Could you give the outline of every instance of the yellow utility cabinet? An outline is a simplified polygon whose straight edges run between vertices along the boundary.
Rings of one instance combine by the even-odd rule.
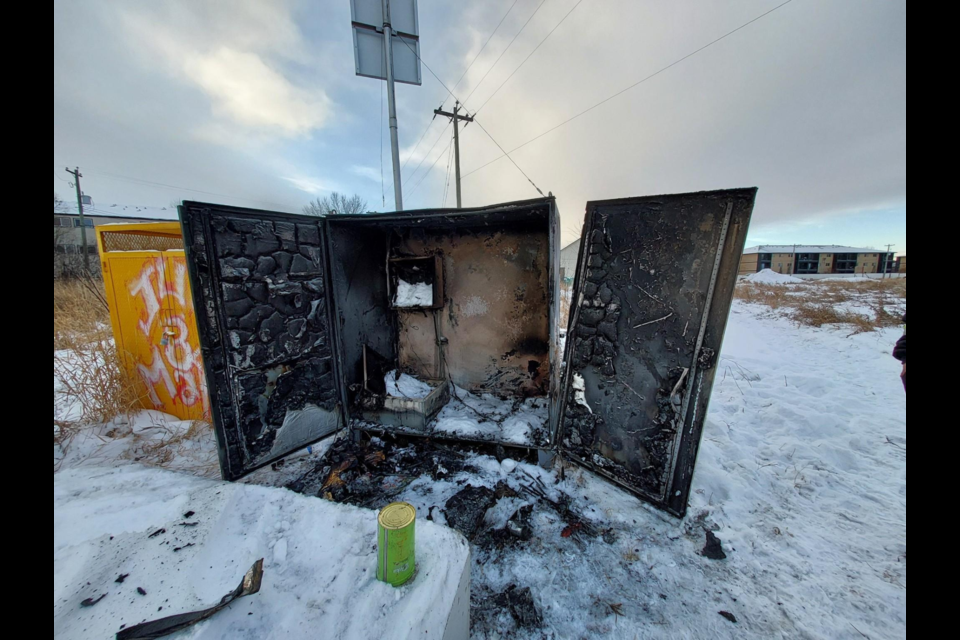
[[[200,350],[196,320],[186,263],[181,228],[177,222],[114,224],[97,226],[96,233],[104,281],[116,344],[124,366],[131,376],[141,380],[145,387],[143,408],[159,410],[186,420],[209,420],[209,402]]]

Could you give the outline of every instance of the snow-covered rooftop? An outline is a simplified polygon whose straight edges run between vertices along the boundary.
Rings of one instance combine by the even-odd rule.
[[[93,217],[105,217],[132,218],[150,220],[178,220],[177,208],[172,206],[162,207],[156,207],[118,204],[104,204],[96,202],[90,205],[84,205],[84,214]],[[77,203],[64,201],[61,209],[53,214],[68,215],[78,215]]]
[[[761,245],[759,246],[751,247],[744,250],[744,254],[771,253],[784,253],[788,254],[797,253],[881,253],[881,250],[873,248],[861,248],[837,245]]]

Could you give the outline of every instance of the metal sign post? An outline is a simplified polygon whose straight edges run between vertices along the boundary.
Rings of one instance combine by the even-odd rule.
[[[391,140],[395,198],[397,212],[403,210],[403,203],[400,160],[399,155],[398,123],[396,110],[395,87],[393,68],[392,33],[390,5],[391,0],[382,0],[384,24],[383,22],[386,79]]]
[[[419,51],[418,16],[416,0],[351,0],[351,7],[354,37],[354,45],[357,75],[385,80],[387,84],[387,89],[396,207],[397,212],[403,210],[397,113],[396,106],[395,82],[421,85]]]

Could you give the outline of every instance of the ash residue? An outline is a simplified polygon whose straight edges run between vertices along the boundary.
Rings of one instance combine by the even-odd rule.
[[[445,479],[467,469],[464,452],[423,439],[411,439],[373,438],[356,443],[348,437],[337,441],[324,458],[313,469],[285,487],[295,492],[319,497],[336,502],[374,508],[385,506],[415,480],[424,476],[437,480]]]
[[[509,637],[519,629],[541,629],[543,625],[543,615],[529,587],[518,587],[515,583],[502,592],[497,594],[482,592],[472,597],[471,609],[472,613],[471,630],[475,633],[479,631],[486,632],[495,630],[505,637]]]
[[[487,511],[498,501],[494,491],[486,487],[474,487],[468,484],[467,487],[448,500],[445,506],[444,513],[449,526],[459,531],[469,540],[473,540],[479,531]]]

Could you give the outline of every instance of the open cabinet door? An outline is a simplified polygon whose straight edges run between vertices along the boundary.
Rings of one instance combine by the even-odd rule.
[[[323,219],[186,202],[180,209],[203,358],[224,479],[233,480],[336,432],[343,422],[341,396],[335,366],[329,307]]]
[[[557,437],[561,454],[623,486],[654,505],[682,518],[685,513],[702,429],[757,189],[747,189],[627,199],[588,203],[566,346],[562,407]]]

